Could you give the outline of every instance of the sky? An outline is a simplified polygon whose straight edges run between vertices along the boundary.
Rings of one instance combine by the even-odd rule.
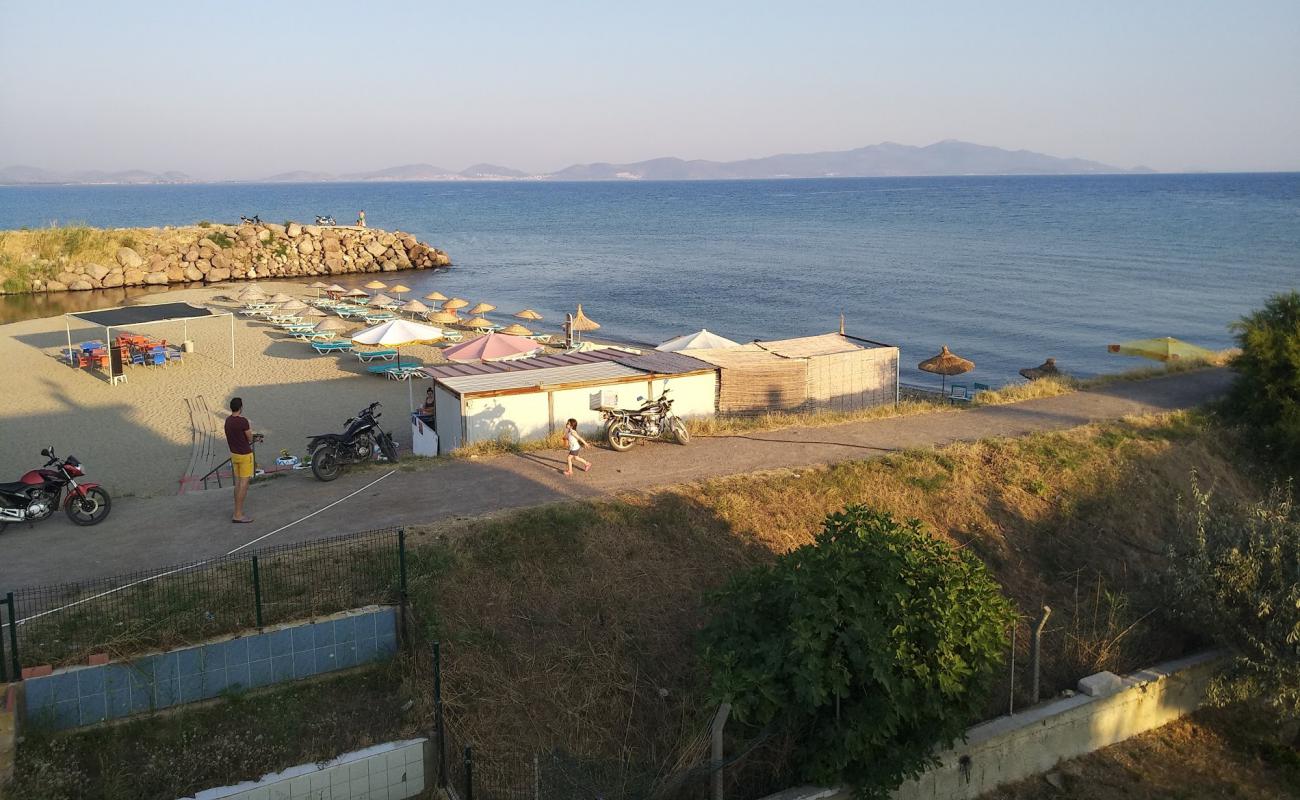
[[[55,170],[178,170],[204,179],[251,179],[293,169],[346,172],[425,162],[455,170],[484,161],[540,173],[590,161],[626,162],[662,156],[729,160],[783,153],[849,149],[883,141],[922,145],[949,138],[1165,171],[1300,170],[1300,3],[1295,0],[1027,2],[660,2],[654,3],[544,2],[286,2],[0,0],[0,167],[19,164]]]

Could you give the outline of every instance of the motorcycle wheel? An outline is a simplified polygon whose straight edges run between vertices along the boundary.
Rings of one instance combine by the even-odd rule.
[[[323,482],[328,482],[337,478],[341,472],[341,466],[334,450],[328,446],[321,446],[312,455],[311,467],[314,477]]]
[[[111,509],[111,498],[106,491],[97,487],[86,490],[81,496],[72,496],[66,508],[66,512],[70,520],[75,524],[81,526],[91,526],[97,524],[107,517]]]
[[[688,430],[683,421],[677,418],[673,418],[671,422],[671,428],[673,436],[677,444],[682,445],[688,444],[690,440],[690,435]]]
[[[390,463],[396,463],[398,460],[398,455],[396,447],[390,434],[385,433],[378,436],[378,444],[381,452],[385,458]]]
[[[630,449],[635,442],[635,438],[630,436],[626,433],[627,426],[625,422],[617,421],[609,425],[606,432],[608,441],[612,449],[619,452],[624,452]]]

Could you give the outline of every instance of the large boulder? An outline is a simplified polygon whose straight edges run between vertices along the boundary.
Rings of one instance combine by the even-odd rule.
[[[183,256],[183,262],[192,263],[198,261],[200,257],[200,252],[199,248],[191,246]]]
[[[68,290],[79,291],[89,290],[93,288],[92,284],[88,281],[84,279],[80,279],[74,281],[68,285]]]
[[[174,282],[181,282],[185,276],[185,270],[178,264],[174,264],[169,266],[165,273],[169,283]]]
[[[263,223],[263,227],[277,237],[283,237],[287,236],[287,231],[285,226],[273,223]]]
[[[65,291],[68,289],[68,285],[62,282],[55,280],[50,280],[45,282],[44,287],[46,291]]]
[[[123,277],[124,284],[132,286],[143,283],[145,272],[139,269],[125,269]]]
[[[313,252],[314,248],[312,238],[306,237],[300,240],[297,245],[298,252],[305,255]]]
[[[387,246],[378,242],[373,240],[365,244],[364,248],[373,258],[381,258],[387,249]]]
[[[198,268],[193,265],[188,265],[184,271],[184,277],[186,281],[193,282],[201,281],[204,277],[204,275]]]
[[[230,275],[229,270],[217,268],[211,268],[205,276],[205,280],[210,283],[222,281],[229,279]]]
[[[303,230],[302,226],[299,223],[292,222],[285,228],[286,235],[290,238],[297,238],[302,234]]]
[[[164,285],[168,283],[168,277],[166,272],[149,272],[144,277],[144,283],[148,285]]]
[[[126,269],[139,269],[145,262],[138,253],[133,249],[129,247],[120,247],[116,253],[116,259],[119,265]]]
[[[69,271],[59,272],[56,277],[56,281],[65,285],[65,286],[81,278],[79,274]]]
[[[101,282],[101,286],[105,288],[113,288],[122,286],[124,283],[124,273],[120,270],[115,270],[104,276]]]
[[[274,236],[270,230],[263,228],[256,231],[256,239],[260,242],[268,242]]]
[[[211,257],[210,262],[211,266],[217,268],[229,269],[231,266],[230,260],[222,253],[216,253]]]
[[[83,272],[95,281],[101,281],[111,270],[101,265],[93,263],[89,263],[84,266]]]

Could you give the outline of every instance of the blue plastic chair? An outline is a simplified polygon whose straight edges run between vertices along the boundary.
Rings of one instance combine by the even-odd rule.
[[[948,399],[950,403],[965,402],[969,402],[971,398],[966,385],[962,384],[950,384]]]
[[[165,366],[167,362],[167,355],[164,347],[159,346],[151,349],[146,362],[156,366]]]

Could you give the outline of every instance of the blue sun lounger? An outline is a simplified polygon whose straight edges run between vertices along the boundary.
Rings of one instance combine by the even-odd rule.
[[[352,349],[351,343],[347,341],[324,341],[320,342],[312,342],[311,345],[316,352],[323,354],[330,353],[345,352]]]
[[[388,378],[398,380],[405,380],[422,373],[423,364],[414,362],[399,364],[384,364],[367,367],[367,371],[373,374],[382,375]]]
[[[396,358],[398,351],[394,349],[380,349],[378,350],[360,350],[354,351],[359,360],[363,362],[368,362],[376,360],[390,361]]]

